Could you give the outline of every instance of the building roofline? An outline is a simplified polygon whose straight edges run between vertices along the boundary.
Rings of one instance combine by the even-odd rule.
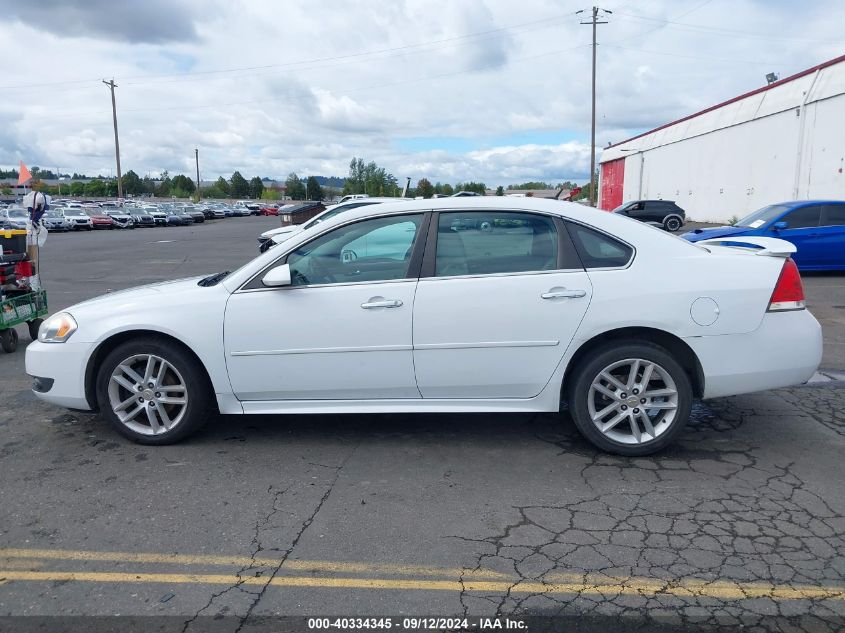
[[[702,110],[657,127],[624,140],[608,146],[602,149],[607,149],[619,146],[661,130],[686,121],[746,98],[769,90],[778,86],[785,84],[822,69],[845,61],[845,54],[787,77],[719,103]]]

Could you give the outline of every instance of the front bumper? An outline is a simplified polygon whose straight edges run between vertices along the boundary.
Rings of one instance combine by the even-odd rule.
[[[32,391],[38,398],[52,404],[75,409],[88,410],[92,408],[86,399],[84,379],[86,367],[94,344],[86,343],[43,343],[36,341],[27,346],[25,359],[26,373],[37,380]]]
[[[813,376],[821,362],[823,347],[821,326],[808,309],[789,312],[766,313],[758,329],[750,333],[730,335],[690,337],[684,339],[697,355],[705,378],[704,398],[721,397],[803,384]]]

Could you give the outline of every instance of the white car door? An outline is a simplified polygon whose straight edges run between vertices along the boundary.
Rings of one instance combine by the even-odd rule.
[[[226,308],[224,331],[226,360],[232,387],[237,398],[244,401],[342,399],[419,398],[413,367],[412,340],[412,313],[419,266],[422,257],[421,246],[415,255],[416,238],[422,231],[427,215],[419,213],[368,219],[338,227],[295,249],[273,265],[290,264],[292,285],[279,288],[267,288],[260,282],[264,272],[231,296]]]
[[[432,243],[436,220],[436,250],[427,249],[414,307],[414,360],[418,386],[423,398],[528,398],[538,395],[550,379],[581,322],[591,299],[592,287],[561,222],[547,216],[525,212],[471,211],[467,212],[442,212],[433,218],[428,241]]]

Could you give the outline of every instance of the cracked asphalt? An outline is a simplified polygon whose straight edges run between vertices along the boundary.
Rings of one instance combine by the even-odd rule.
[[[31,396],[21,351],[0,358],[0,616],[93,615],[171,616],[176,630],[201,631],[214,621],[224,630],[249,630],[247,617],[286,615],[575,615],[596,617],[598,630],[614,622],[743,626],[752,631],[839,631],[845,623],[845,383],[837,380],[696,404],[691,422],[677,446],[649,459],[602,455],[580,438],[565,415],[426,415],[217,417],[187,443],[161,448],[136,446],[114,434],[96,416],[53,408]],[[43,253],[45,281],[53,310],[111,289],[229,268],[253,254],[258,232],[278,223],[276,218],[235,218],[197,227],[51,236]],[[806,278],[810,306],[826,326],[825,368],[843,371],[842,276],[822,275]]]

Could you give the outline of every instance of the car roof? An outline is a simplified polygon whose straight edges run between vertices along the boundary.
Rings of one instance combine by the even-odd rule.
[[[528,197],[465,196],[432,199],[408,200],[364,206],[348,210],[324,221],[320,226],[324,229],[356,219],[379,215],[387,215],[434,210],[443,211],[531,211],[560,216],[574,221],[583,223],[622,237],[627,234],[645,231],[650,232],[658,230],[641,222],[613,213],[577,203]],[[659,232],[671,237],[671,235],[661,230]]]
[[[815,199],[813,200],[796,200],[773,203],[765,206],[782,206],[793,207],[793,208],[807,205],[820,204],[845,204],[845,201],[841,200],[833,200]]]

